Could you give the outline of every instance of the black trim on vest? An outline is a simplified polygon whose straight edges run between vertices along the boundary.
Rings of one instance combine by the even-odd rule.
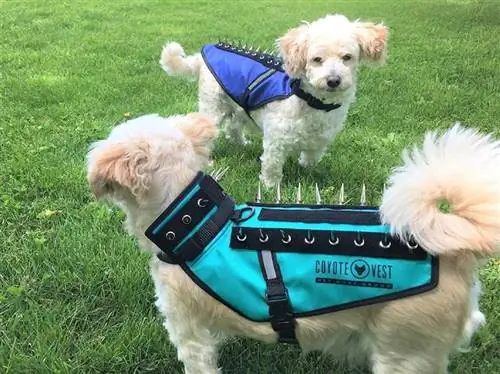
[[[278,333],[278,342],[296,344],[298,343],[296,338],[295,331],[296,322],[294,316],[290,302],[288,292],[284,284],[277,259],[275,254],[268,251],[258,251],[258,257],[262,273],[266,282],[266,302],[269,307],[270,322],[274,331]],[[269,265],[274,269],[269,273]]]
[[[263,221],[301,222],[306,223],[321,223],[342,224],[365,225],[381,225],[380,219],[380,215],[378,211],[363,211],[341,210],[325,210],[319,211],[292,209],[270,209],[262,208],[258,218]]]
[[[245,203],[247,204],[245,205],[266,208],[264,207],[273,208],[296,208],[321,209],[325,209],[325,208],[341,210],[362,210],[375,211],[379,212],[379,206],[359,205],[346,205],[324,204],[312,204],[290,203],[270,203],[266,202],[264,203],[252,202],[250,201]]]
[[[283,228],[253,228],[240,226],[232,228],[230,246],[235,249],[255,251],[256,250],[265,250],[273,252],[285,252],[315,254],[342,255],[375,258],[398,259],[422,261],[427,258],[427,253],[415,243],[404,243],[389,235],[390,234],[346,231],[331,231]]]
[[[296,96],[300,98],[305,101],[311,107],[315,109],[322,110],[328,112],[332,110],[338,109],[342,104],[328,104],[324,103],[319,99],[312,95],[306,92],[300,88],[300,79],[293,79],[291,83],[292,90]]]
[[[280,57],[267,53],[259,52],[255,50],[250,49],[246,49],[241,46],[234,45],[228,42],[221,41],[214,45],[216,48],[240,55],[241,56],[246,57],[259,63],[271,69],[283,72],[285,71],[283,68],[283,61]]]

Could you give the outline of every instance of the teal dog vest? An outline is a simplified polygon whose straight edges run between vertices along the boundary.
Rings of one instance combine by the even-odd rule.
[[[211,177],[199,172],[195,179],[151,225],[146,231],[145,235],[161,249],[158,258],[163,261],[179,265],[199,287],[237,313],[251,321],[270,322],[282,342],[295,342],[295,318],[343,310],[360,306],[383,302],[426,292],[436,287],[438,280],[438,258],[431,256],[414,242],[403,243],[390,235],[390,227],[380,224],[378,207],[352,206],[248,203],[237,205]]]

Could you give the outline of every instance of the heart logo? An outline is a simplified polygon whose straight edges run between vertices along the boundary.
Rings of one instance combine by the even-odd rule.
[[[350,270],[353,277],[357,279],[362,279],[366,278],[370,274],[369,269],[369,264],[364,260],[359,259],[351,263]]]
[[[355,265],[355,270],[359,276],[361,275],[365,272],[366,268],[366,266],[364,265],[361,266]]]

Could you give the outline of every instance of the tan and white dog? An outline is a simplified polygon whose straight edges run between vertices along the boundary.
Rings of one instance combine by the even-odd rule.
[[[225,123],[226,137],[240,144],[246,144],[243,132],[245,125],[250,129],[255,128],[254,122],[263,134],[263,153],[261,157],[261,181],[268,187],[274,186],[282,180],[284,162],[294,154],[299,154],[299,164],[304,167],[316,165],[322,158],[326,150],[344,126],[350,105],[355,101],[358,65],[363,62],[382,63],[385,59],[387,47],[388,30],[386,26],[369,22],[351,21],[342,15],[335,14],[326,16],[314,21],[289,30],[286,34],[276,40],[284,65],[284,70],[289,77],[300,81],[300,89],[325,104],[339,104],[338,109],[326,111],[312,107],[304,100],[295,94],[279,100],[272,101],[254,110],[248,110],[237,104],[228,94],[213,74],[200,53],[186,57],[183,48],[176,42],[167,43],[163,49],[160,61],[162,67],[167,74],[194,77],[199,80],[199,111],[210,116],[219,124]],[[242,79],[234,72],[234,79]]]
[[[297,319],[296,336],[303,351],[319,350],[340,358],[362,358],[375,374],[447,374],[448,355],[468,341],[483,316],[477,309],[477,291],[474,280],[480,262],[496,253],[500,237],[500,143],[487,135],[456,125],[442,135],[432,132],[426,135],[423,147],[415,149],[403,157],[403,164],[392,173],[380,208],[383,222],[390,225],[394,233],[404,238],[410,235],[428,252],[439,257],[439,282],[435,289],[418,295],[332,313]],[[126,225],[128,231],[138,238],[142,250],[152,253],[151,272],[156,290],[157,306],[165,319],[164,325],[188,374],[218,374],[218,348],[226,337],[243,336],[269,343],[277,342],[277,335],[268,323],[250,322],[214,299],[194,283],[180,266],[162,262],[155,256],[160,250],[144,236],[145,230],[207,164],[212,142],[217,134],[217,125],[198,113],[167,118],[151,115],[131,120],[114,128],[108,138],[92,144],[88,157],[88,178],[95,197],[109,199],[123,209],[127,216]],[[440,210],[439,205],[446,201],[447,211]]]

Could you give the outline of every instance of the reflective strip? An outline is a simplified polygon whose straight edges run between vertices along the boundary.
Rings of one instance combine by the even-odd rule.
[[[269,77],[277,71],[273,69],[271,69],[262,74],[258,77],[248,86],[247,91],[249,91],[253,90],[256,86]]]
[[[262,261],[264,266],[266,278],[268,280],[272,279],[276,279],[277,277],[274,265],[274,262],[272,252],[268,251],[261,251],[262,257]]]

